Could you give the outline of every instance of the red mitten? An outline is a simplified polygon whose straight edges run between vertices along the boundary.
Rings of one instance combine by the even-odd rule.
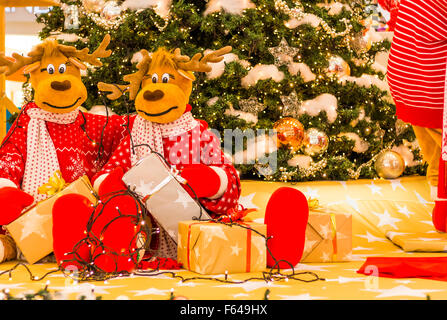
[[[65,268],[71,265],[81,270],[81,265],[74,260],[74,254],[66,254],[70,252],[77,252],[76,259],[84,260],[86,263],[90,263],[90,250],[87,242],[78,243],[87,236],[85,233],[88,221],[93,211],[92,203],[84,196],[77,194],[67,194],[57,199],[53,206],[52,217],[53,215],[53,247],[55,256],[58,264]],[[80,246],[74,247],[79,243]]]
[[[288,187],[281,187],[273,193],[268,202],[265,215],[265,223],[267,226],[267,237],[274,237],[267,242],[272,255],[267,254],[267,266],[272,267],[276,264],[275,259],[288,261],[290,264],[283,262],[279,262],[279,267],[283,269],[293,267],[299,263],[303,254],[305,238],[305,233],[308,220],[309,210],[307,200],[303,193],[296,189]]]
[[[438,200],[435,201],[435,205],[432,214],[432,219],[434,226],[437,230],[442,232],[446,232],[447,214],[447,183],[445,175],[446,175],[446,162],[441,158],[439,162],[438,188]]]
[[[0,200],[1,206],[0,221],[0,225],[6,225],[14,221],[20,216],[23,209],[29,206],[34,202],[34,198],[30,195],[17,188],[11,187],[4,187],[0,189]]]
[[[124,173],[123,169],[121,167],[117,167],[112,171],[111,171],[100,185],[98,191],[99,196],[103,196],[117,191],[126,190],[126,186],[122,180]]]
[[[192,164],[184,167],[181,172],[181,176],[186,179],[189,185],[194,191],[198,198],[208,198],[216,195],[219,190],[221,185],[221,181],[219,175],[211,168],[203,164]],[[188,186],[185,186],[185,190],[194,198],[194,194]]]

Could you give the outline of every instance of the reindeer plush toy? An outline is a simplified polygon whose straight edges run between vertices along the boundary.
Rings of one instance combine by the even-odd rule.
[[[107,34],[97,50],[90,54],[88,48],[78,51],[75,47],[62,45],[54,40],[47,40],[36,46],[26,57],[13,53],[13,59],[7,59],[4,55],[0,55],[1,72],[10,75],[25,66],[24,72],[30,74],[30,81],[35,93],[35,100],[23,107],[20,114],[5,138],[0,148],[0,225],[8,224],[20,216],[23,209],[35,202],[46,199],[47,195],[38,193],[39,187],[47,183],[56,171],[60,171],[64,180],[69,183],[85,175],[92,177],[107,161],[112,151],[119,142],[119,136],[124,137],[125,130],[123,126],[125,120],[118,116],[107,117],[80,112],[79,108],[87,98],[87,91],[81,79],[81,71],[86,69],[85,63],[98,67],[102,65],[100,58],[110,57],[111,51],[106,49],[111,37]],[[6,243],[0,240],[0,262],[2,261],[1,248]]]
[[[138,64],[136,73],[125,76],[124,80],[130,83],[129,86],[98,83],[99,90],[111,93],[107,96],[111,99],[118,99],[124,92],[129,91],[131,101],[135,100],[136,115],[130,116],[128,136],[122,140],[106,165],[93,178],[95,188],[102,194],[111,193],[126,189],[122,179],[123,174],[144,157],[153,150],[164,156],[167,161],[179,171],[181,176],[187,181],[195,193],[185,186],[185,190],[198,197],[204,208],[215,217],[237,212],[238,202],[241,190],[239,176],[231,161],[226,159],[220,147],[220,140],[209,130],[206,122],[197,120],[191,114],[191,107],[188,103],[195,77],[193,72],[210,72],[212,67],[208,64],[221,61],[224,54],[231,52],[231,47],[225,47],[203,56],[200,52],[191,58],[181,55],[180,49],[169,51],[161,47],[151,55],[145,50],[140,51],[142,59]],[[266,220],[270,227],[270,233],[274,233],[276,239],[271,246],[277,254],[286,251],[290,254],[279,257],[292,257],[295,264],[301,257],[304,241],[304,233],[307,222],[308,207],[305,197],[297,189],[283,188],[275,192],[267,207]],[[52,214],[58,214],[55,210],[67,207],[84,207],[86,212],[77,215],[88,216],[92,210],[80,203],[86,200],[81,197],[76,201],[71,197],[61,197],[56,204]],[[132,239],[131,224],[121,229],[130,236],[124,237],[115,235],[115,243],[108,246],[119,252],[129,247],[129,239]],[[121,200],[114,198],[113,207],[122,212],[135,212],[135,206],[130,201],[128,196],[123,196]],[[110,257],[111,262],[105,263],[101,262],[102,269],[117,270],[130,270],[133,266],[115,260]],[[165,244],[165,248],[157,248],[167,257],[176,257],[176,247]],[[288,247],[284,249],[284,243],[288,243]],[[111,212],[109,218],[114,219]],[[276,263],[271,259],[270,264]],[[111,232],[109,238],[113,237]]]

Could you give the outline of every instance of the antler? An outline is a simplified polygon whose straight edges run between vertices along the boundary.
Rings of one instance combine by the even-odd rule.
[[[0,53],[0,74],[4,74],[8,76],[13,74],[25,66],[31,65],[41,60],[43,54],[44,48],[40,45],[36,45],[30,53],[28,53],[28,57],[23,56],[17,53],[13,53],[12,56],[15,61],[9,59],[3,54],[5,53]]]
[[[190,61],[182,62],[176,62],[179,69],[186,71],[209,72],[213,69],[207,63],[216,63],[222,61],[224,54],[231,52],[232,48],[231,46],[227,46],[206,55],[202,58],[202,53],[196,53]],[[179,50],[178,52],[179,54],[180,49],[176,49],[176,51]]]
[[[173,59],[176,64],[183,62],[187,62],[191,59],[187,56],[183,55],[181,55],[181,50],[180,48],[176,48],[173,53]]]
[[[148,71],[152,60],[147,50],[144,49],[139,52],[143,57],[141,61],[137,65],[138,72],[126,75],[123,77],[124,81],[129,82],[130,100],[134,100],[140,88],[141,83],[144,77]]]
[[[107,34],[102,41],[99,47],[91,54],[89,54],[89,49],[85,48],[81,50],[77,50],[75,47],[71,46],[59,45],[58,47],[61,52],[68,57],[73,57],[77,58],[81,61],[86,62],[94,66],[102,66],[102,62],[98,58],[106,58],[110,56],[112,52],[111,50],[105,50],[110,43],[111,36]]]
[[[129,87],[125,85],[111,84],[106,83],[102,82],[99,82],[97,86],[100,91],[107,92],[111,92],[111,93],[107,95],[107,98],[111,100],[115,100],[121,97],[129,88]]]

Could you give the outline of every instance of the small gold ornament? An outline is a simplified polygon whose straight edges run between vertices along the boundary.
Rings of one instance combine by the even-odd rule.
[[[327,150],[329,143],[329,139],[327,135],[323,132],[315,128],[311,128],[306,131],[304,141],[305,148],[304,150],[305,154],[311,156],[322,153]]]
[[[402,175],[405,169],[405,163],[402,157],[399,153],[390,150],[386,150],[381,152],[377,158],[375,164],[375,170],[379,176],[385,179],[395,179]]]
[[[293,118],[287,117],[279,120],[274,124],[273,128],[277,134],[277,142],[278,146],[284,145],[290,147],[294,151],[298,150],[302,145],[304,137],[304,128],[300,121]]]
[[[335,76],[339,78],[343,77],[344,76],[350,76],[350,68],[348,63],[339,56],[331,56],[329,59],[329,65],[326,71],[330,76]]]

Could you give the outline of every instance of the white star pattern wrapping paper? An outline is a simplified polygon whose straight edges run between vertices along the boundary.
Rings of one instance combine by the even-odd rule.
[[[357,300],[395,300],[406,299],[425,300],[429,297],[433,300],[447,300],[447,287],[446,282],[415,278],[394,279],[375,276],[374,270],[368,275],[356,273],[368,257],[447,257],[446,252],[407,252],[391,241],[399,236],[409,236],[415,241],[438,246],[437,241],[424,241],[428,238],[432,239],[443,238],[447,235],[436,232],[431,221],[431,213],[434,204],[430,197],[430,189],[424,177],[416,176],[392,180],[319,181],[292,184],[278,182],[242,181],[242,192],[241,201],[245,207],[257,208],[257,212],[250,212],[246,217],[262,224],[264,220],[264,210],[271,195],[277,188],[287,186],[298,189],[310,197],[316,197],[322,206],[330,207],[334,211],[352,214],[352,250],[351,261],[343,262],[332,262],[300,263],[294,267],[294,272],[312,272],[327,280],[307,283],[293,280],[268,283],[262,280],[251,280],[241,284],[222,283],[208,278],[224,280],[225,273],[214,275],[200,275],[207,278],[185,281],[174,277],[169,273],[150,276],[137,275],[107,280],[104,284],[100,281],[90,282],[94,287],[95,293],[109,300],[127,298],[133,300],[168,300],[172,291],[175,296],[183,296],[193,300],[262,300],[268,288],[270,300],[312,300],[316,299]],[[79,293],[74,282],[75,289],[70,287],[71,279],[65,277],[61,271],[53,273],[41,281],[32,281],[25,268],[17,268],[12,272],[10,281],[8,271],[0,276],[0,290],[7,289],[15,296],[30,291],[35,292],[45,287],[48,280],[48,289],[52,292],[59,291],[68,299],[76,299]],[[36,277],[57,269],[56,263],[40,263],[28,266]],[[244,255],[243,240],[229,244],[227,254],[233,260]],[[262,271],[244,273],[230,273],[227,278],[233,281],[243,281],[252,277],[263,278]],[[199,277],[197,273],[183,269],[172,271],[177,275],[187,279]],[[14,267],[18,261],[10,261],[0,265],[0,273]],[[401,221],[389,220],[385,211],[392,217]],[[178,246],[187,246],[185,242],[181,241]],[[289,274],[293,269],[281,270]],[[393,223],[398,229],[393,229]]]

